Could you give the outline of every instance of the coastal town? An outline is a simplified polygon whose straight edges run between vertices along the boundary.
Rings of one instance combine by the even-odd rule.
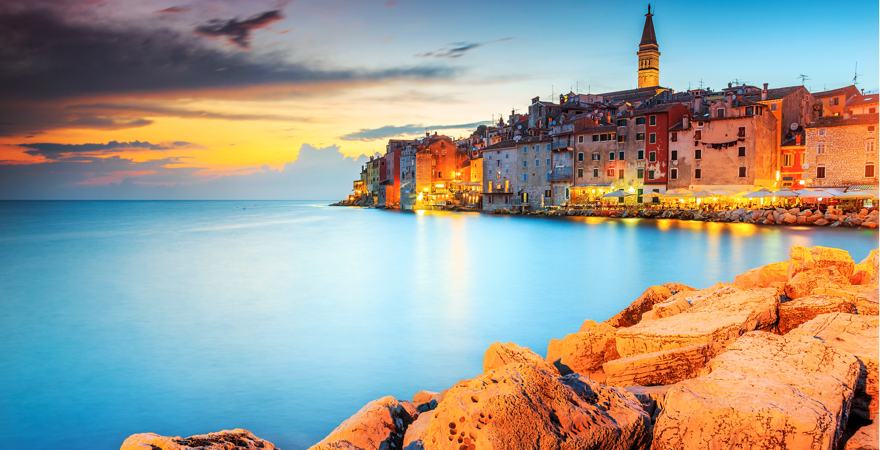
[[[507,119],[477,127],[471,135],[460,139],[429,132],[417,139],[389,139],[384,153],[370,157],[353,184],[353,192],[338,204],[406,210],[441,209],[527,214],[668,217],[771,223],[877,227],[877,155],[878,93],[866,93],[855,85],[811,93],[804,85],[776,86],[732,82],[720,90],[702,87],[679,92],[660,84],[660,49],[649,5],[637,54],[637,88],[605,93],[570,92],[548,101],[533,97],[526,113],[511,112]]]

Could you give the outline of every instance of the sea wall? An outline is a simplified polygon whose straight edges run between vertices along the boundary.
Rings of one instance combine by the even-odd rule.
[[[823,247],[792,247],[789,260],[749,270],[732,280],[699,290],[675,282],[650,287],[624,310],[603,323],[588,320],[579,328],[550,341],[544,356],[512,343],[495,343],[485,351],[482,374],[459,382],[441,392],[421,391],[408,401],[387,396],[368,403],[311,448],[315,450],[344,449],[368,450],[401,449],[701,449],[705,448],[846,449],[877,448],[878,387],[878,250],[857,264],[846,251]],[[122,450],[250,449],[275,447],[242,429],[185,438],[140,434],[127,438]]]

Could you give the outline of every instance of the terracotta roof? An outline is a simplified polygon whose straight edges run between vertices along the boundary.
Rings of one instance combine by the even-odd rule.
[[[805,127],[809,128],[845,126],[857,125],[878,124],[878,114],[863,114],[849,117],[842,116],[820,117]]]
[[[847,94],[847,97],[858,95],[861,93],[854,85],[850,85],[840,88],[819,92],[813,94],[814,97],[819,98]]]
[[[847,100],[846,105],[851,107],[875,103],[878,103],[878,96],[879,94],[875,93],[873,94],[869,94],[859,95],[852,97]]]

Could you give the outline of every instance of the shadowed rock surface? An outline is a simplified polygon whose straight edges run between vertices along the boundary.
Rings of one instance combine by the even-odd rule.
[[[120,450],[191,450],[195,449],[204,450],[272,450],[276,448],[271,442],[260,439],[247,430],[241,429],[234,429],[187,437],[168,437],[150,433],[135,434],[127,438],[121,446]]]
[[[408,402],[401,402],[390,396],[386,396],[368,403],[355,414],[343,422],[324,439],[311,448],[315,450],[345,449],[349,450],[394,449],[401,449],[406,429],[418,414],[412,404]]]

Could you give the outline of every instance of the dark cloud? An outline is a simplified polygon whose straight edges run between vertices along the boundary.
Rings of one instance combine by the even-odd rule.
[[[17,100],[53,99],[89,95],[187,90],[189,95],[197,95],[198,90],[274,85],[283,84],[306,85],[317,83],[334,83],[372,82],[393,79],[418,79],[447,78],[454,75],[454,69],[442,66],[397,67],[377,70],[327,69],[308,64],[287,62],[279,55],[259,55],[248,52],[228,52],[205,45],[194,36],[183,35],[171,29],[149,29],[130,24],[109,25],[81,20],[77,21],[66,20],[47,9],[25,9],[19,4],[17,8],[0,8],[0,71],[0,110],[9,107],[2,103]]]
[[[175,6],[171,6],[157,11],[157,13],[164,14],[177,14],[184,13],[189,11],[189,7]]]
[[[458,58],[464,55],[470,51],[484,46],[493,43],[511,40],[511,36],[490,41],[484,42],[457,42],[449,44],[449,46],[435,50],[422,53],[415,56],[424,57],[447,58]]]
[[[74,157],[78,157],[77,154],[90,154],[115,153],[124,150],[138,149],[153,150],[168,150],[191,146],[190,142],[178,141],[168,143],[156,144],[145,141],[131,141],[127,142],[111,141],[106,143],[69,144],[53,143],[34,143],[18,144],[19,147],[25,149],[25,153],[34,156],[40,156],[52,160],[59,160]]]
[[[364,129],[341,136],[341,139],[352,141],[369,141],[402,135],[409,135],[422,133],[426,131],[457,129],[468,129],[475,128],[481,125],[490,125],[489,120],[469,123],[459,124],[435,125],[422,125],[418,124],[396,125],[386,125],[381,127],[369,129]]]
[[[281,169],[259,168],[249,173],[213,177],[200,167],[182,167],[179,158],[166,158],[139,162],[119,156],[70,158],[35,164],[0,165],[0,199],[290,199],[335,200],[343,198],[349,193],[352,180],[357,174],[365,158],[349,158],[340,153],[338,147],[318,148],[304,144],[300,149],[298,158]]]
[[[215,19],[196,28],[197,32],[204,35],[216,37],[225,37],[232,43],[242,48],[246,49],[250,47],[250,39],[252,31],[258,29],[266,27],[272,23],[281,20],[283,17],[280,10],[270,10],[255,15],[247,19],[241,20],[235,18],[227,20]]]
[[[121,115],[132,114],[136,116],[193,118],[227,120],[260,120],[305,122],[311,119],[305,116],[299,116],[270,114],[228,113],[205,110],[196,110],[155,104],[139,103],[93,103],[91,104],[76,104],[68,106],[66,110],[71,112],[80,113],[93,112],[117,117]]]

